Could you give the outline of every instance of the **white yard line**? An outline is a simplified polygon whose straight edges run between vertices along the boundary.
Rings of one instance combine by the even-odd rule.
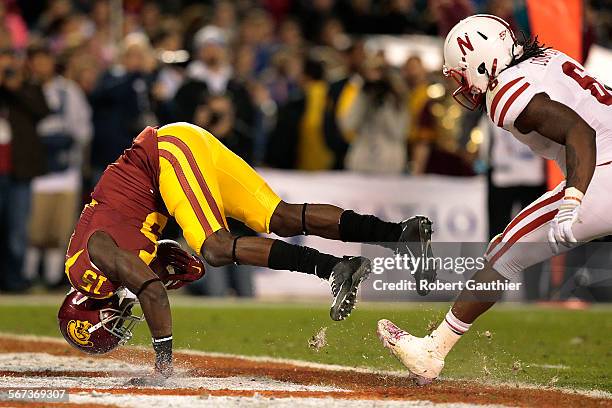
[[[173,390],[183,390],[204,389],[214,391],[221,390],[244,391],[268,391],[291,392],[351,392],[348,390],[344,390],[334,387],[311,385],[304,385],[288,382],[284,382],[273,380],[263,377],[246,377],[237,376],[233,377],[217,377],[173,378],[166,381],[161,388]],[[47,388],[75,388],[103,390],[113,390],[133,387],[126,384],[130,377],[79,377],[69,376],[47,377],[10,377],[0,377],[0,387]],[[156,388],[154,387],[138,387],[142,388]]]
[[[126,363],[115,359],[65,356],[58,356],[45,353],[1,353],[0,358],[0,370],[17,373],[38,372],[52,371],[54,375],[44,376],[8,376],[0,377],[0,387],[18,386],[23,387],[77,388],[114,389],[127,387],[126,383],[130,377],[145,375],[148,371],[148,367]],[[183,370],[177,370],[177,375],[167,380],[163,385],[163,389],[192,389],[203,388],[211,390],[229,389],[233,390],[276,391],[344,392],[350,392],[339,387],[312,385],[305,385],[271,379],[259,376],[203,377],[194,377],[182,376]],[[121,376],[88,377],[74,376],[74,370],[81,372],[93,373],[100,372],[123,372]]]

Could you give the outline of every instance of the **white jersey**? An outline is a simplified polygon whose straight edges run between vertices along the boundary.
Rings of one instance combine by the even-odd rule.
[[[580,64],[560,51],[549,49],[540,57],[534,57],[501,72],[496,78],[497,82],[488,91],[486,95],[487,112],[494,124],[509,131],[519,140],[527,145],[536,153],[548,159],[555,160],[565,171],[565,147],[535,132],[523,134],[514,125],[515,121],[536,94],[545,93],[552,99],[567,106],[573,110],[595,130],[597,154],[596,161],[598,165],[612,161],[612,92],[588,74]]]

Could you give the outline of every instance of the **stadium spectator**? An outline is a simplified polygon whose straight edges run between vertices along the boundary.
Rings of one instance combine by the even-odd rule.
[[[0,205],[3,232],[0,238],[2,248],[0,260],[0,290],[18,292],[28,288],[28,284],[22,274],[24,260],[27,244],[27,228],[31,202],[31,182],[34,177],[44,174],[47,170],[44,147],[37,133],[36,126],[49,112],[41,86],[30,80],[25,72],[24,61],[16,56],[14,51],[5,49],[0,52],[0,106],[10,127],[10,167],[1,184]]]
[[[27,253],[24,274],[27,280],[33,280],[42,262],[43,277],[46,285],[53,287],[62,282],[65,250],[72,231],[80,203],[83,157],[92,135],[91,110],[84,94],[77,84],[57,73],[55,56],[47,48],[37,47],[29,50],[29,64],[33,78],[42,85],[46,101],[51,113],[38,123],[38,132],[45,147],[49,173],[35,178],[32,183],[33,196],[29,227],[29,239],[30,247]]]
[[[345,167],[350,170],[374,173],[401,173],[406,170],[407,160],[407,140],[406,136],[408,123],[405,110],[403,85],[392,73],[386,64],[383,55],[379,54],[365,59],[362,69],[364,83],[359,92],[345,114],[339,120],[339,124],[344,134],[353,135],[345,160]]]
[[[6,2],[0,2],[0,22],[8,34],[7,39],[9,39],[11,43],[11,47],[17,50],[22,50],[27,46],[29,35],[28,28],[18,10],[12,10],[8,4],[10,2]]]
[[[253,124],[255,112],[249,93],[242,82],[233,79],[233,69],[230,58],[227,40],[222,30],[214,26],[206,26],[195,34],[194,43],[196,50],[196,58],[187,66],[187,78],[175,95],[174,103],[177,120],[190,120],[194,115],[196,106],[209,94],[227,94],[231,96],[235,109],[237,119],[243,122],[250,128]]]
[[[343,169],[345,156],[348,149],[348,141],[354,139],[354,135],[342,133],[338,125],[338,121],[348,112],[350,107],[359,93],[363,83],[363,79],[360,72],[361,65],[365,58],[365,46],[364,41],[356,38],[344,53],[345,59],[346,72],[342,78],[333,82],[330,84],[327,98],[328,104],[325,114],[325,134],[327,143],[330,149],[334,151],[335,159],[334,169]]]
[[[190,63],[187,69],[188,77],[192,80],[196,80],[205,84],[208,92],[215,94],[224,93],[232,76],[228,47],[228,40],[226,36],[225,31],[215,26],[210,25],[202,28],[194,37],[195,57],[194,61]]]
[[[268,89],[273,100],[279,105],[284,105],[289,99],[293,95],[299,92],[300,87],[299,83],[303,72],[303,56],[296,50],[288,49],[278,51],[273,58],[271,66],[268,70],[262,77],[262,81]]]
[[[95,182],[104,169],[120,155],[123,150],[130,146],[135,134],[139,133],[146,125],[155,126],[158,122],[153,110],[150,93],[155,65],[155,61],[150,44],[144,35],[137,33],[132,33],[125,38],[121,46],[120,63],[105,71],[99,78],[96,86],[89,96],[93,114],[94,138],[93,138],[91,163]]]
[[[475,13],[476,8],[471,0],[428,0],[428,7],[436,24],[438,30],[437,34],[442,37],[445,37],[453,26],[461,20]]]
[[[305,41],[303,37],[301,29],[298,21],[293,18],[287,18],[280,23],[278,30],[278,41],[282,47],[284,47],[295,50],[299,50],[305,45]]]
[[[407,107],[411,125],[409,128],[408,137],[410,149],[411,165],[410,172],[414,175],[424,174],[429,156],[430,142],[435,139],[435,130],[431,125],[430,121],[423,120],[425,108],[429,100],[428,92],[427,91],[430,84],[427,76],[427,72],[420,57],[416,56],[410,56],[401,68],[401,73],[405,81],[408,88]]]
[[[399,34],[414,33],[419,31],[423,31],[424,25],[423,18],[416,6],[414,0],[390,0],[383,6],[383,10],[377,22],[378,33],[385,34]]]
[[[304,63],[303,73],[299,82],[300,90],[284,106],[280,107],[276,126],[270,137],[268,148],[267,163],[275,167],[313,171],[333,169],[335,159],[333,153],[326,144],[324,132],[324,114],[326,109],[328,86],[324,78],[324,69],[321,62],[313,59],[307,59]]]
[[[302,1],[298,2],[298,6],[296,12],[301,23],[302,31],[306,39],[316,44],[320,39],[320,35],[322,30],[322,26],[330,18],[335,16],[335,0],[314,0],[312,1]]]
[[[413,161],[411,165],[412,172],[416,175],[427,173],[456,176],[470,176],[475,174],[470,160],[472,156],[465,151],[461,124],[464,113],[454,102],[450,90],[457,85],[451,80],[428,81],[426,72],[419,58],[409,58],[402,71],[405,79],[411,90],[408,99],[408,110],[413,121],[413,126],[409,132],[409,137]]]
[[[258,75],[266,69],[269,65],[271,57],[274,51],[274,45],[273,41],[274,27],[272,18],[263,9],[256,9],[249,12],[243,20],[240,26],[240,33],[238,43],[242,46],[250,47],[254,55],[254,74]]]
[[[225,0],[221,0],[215,2],[211,20],[210,21],[210,25],[214,26],[222,30],[224,36],[229,43],[233,43],[237,38],[239,27],[239,21],[235,2]]]

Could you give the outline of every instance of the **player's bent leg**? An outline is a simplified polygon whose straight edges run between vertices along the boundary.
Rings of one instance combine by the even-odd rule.
[[[191,248],[199,254],[205,239],[220,230],[227,229],[223,203],[210,149],[209,139],[199,132],[204,131],[192,125],[180,123],[163,126],[158,132],[158,147],[160,159],[159,189],[163,200],[170,215],[174,217],[182,229],[184,237]]]
[[[416,337],[398,327],[390,321],[385,319],[380,320],[377,325],[377,334],[383,344],[398,360],[404,364],[419,385],[426,385],[438,377],[444,366],[445,357],[460,338],[468,330],[475,319],[490,308],[500,299],[502,294],[502,290],[491,290],[473,291],[465,289],[461,294],[441,324],[430,335],[423,337]],[[472,279],[479,283],[494,282],[504,282],[508,280],[493,269],[490,264],[486,264],[484,268],[473,275]]]
[[[416,378],[418,383],[426,384],[437,378],[444,366],[444,359],[463,334],[468,331],[473,321],[496,303],[502,297],[502,291],[484,286],[487,290],[474,290],[464,289],[442,323],[429,335],[422,338],[416,337],[401,329],[388,320],[379,321],[377,329],[378,335],[382,342],[408,369]],[[477,283],[490,283],[495,282],[504,283],[517,277],[523,269],[552,257],[554,254],[547,241],[548,230],[563,195],[562,186],[541,197],[521,212],[506,228],[503,233],[492,240],[485,254],[487,261],[484,268],[470,277]]]

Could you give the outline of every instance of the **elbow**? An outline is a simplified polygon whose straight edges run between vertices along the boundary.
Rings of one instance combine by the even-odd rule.
[[[565,146],[573,145],[577,149],[580,145],[584,149],[592,150],[594,153],[596,149],[596,131],[587,123],[581,120],[573,126],[568,127],[565,139]]]
[[[578,123],[578,127],[580,128],[580,132],[586,135],[588,135],[589,139],[594,141],[596,136],[596,132],[588,123],[583,120]]]

